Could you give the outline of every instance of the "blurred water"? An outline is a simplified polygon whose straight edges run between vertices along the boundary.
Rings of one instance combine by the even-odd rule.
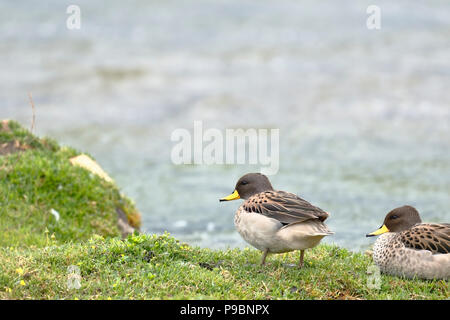
[[[382,30],[370,32],[366,27],[366,9],[371,1],[271,1],[267,0],[109,1],[107,5],[98,1],[77,1],[82,13],[82,29],[71,31],[66,28],[66,8],[71,2],[53,0],[45,3],[4,1],[0,3],[0,118],[14,118],[26,125],[30,124],[31,114],[27,93],[32,92],[37,110],[37,132],[91,153],[135,202],[143,214],[143,230],[149,232],[169,232],[188,243],[217,248],[246,246],[233,227],[233,215],[239,201],[219,204],[218,199],[232,191],[236,180],[245,173],[258,170],[260,166],[175,166],[170,162],[171,132],[178,127],[192,130],[194,120],[202,120],[204,128],[280,128],[280,172],[271,178],[275,188],[294,192],[332,214],[328,222],[335,235],[324,240],[360,251],[374,241],[363,236],[378,227],[388,210],[404,204],[416,205],[425,221],[449,221],[450,191],[450,3],[446,1],[376,1],[382,12]]]

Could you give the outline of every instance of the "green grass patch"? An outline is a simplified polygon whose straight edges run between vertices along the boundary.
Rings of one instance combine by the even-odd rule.
[[[69,159],[79,154],[76,150],[66,147],[61,147],[55,142],[49,139],[39,139],[13,121],[1,122],[0,130],[0,246],[29,247],[39,247],[48,245],[50,240],[58,244],[70,241],[85,241],[95,234],[107,237],[114,237],[120,235],[117,223],[118,219],[116,209],[120,208],[128,215],[136,216],[137,212],[130,200],[123,196],[115,185],[106,181],[84,169],[71,164]],[[51,211],[59,213],[59,222]]]
[[[252,249],[208,250],[181,243],[167,234],[161,235],[133,235],[125,239],[116,238],[107,239],[97,236],[83,243],[50,244],[42,248],[0,248],[0,299],[443,299],[448,298],[448,283],[443,280],[411,280],[382,275],[379,289],[370,289],[371,276],[367,271],[372,259],[360,253],[353,253],[345,249],[323,244],[306,252],[304,268],[288,266],[298,262],[299,252],[268,256],[267,266],[259,266],[260,252]],[[80,285],[79,289],[73,284],[77,281]]]

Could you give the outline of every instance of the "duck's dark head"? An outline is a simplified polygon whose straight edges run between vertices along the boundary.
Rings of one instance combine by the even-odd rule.
[[[383,233],[390,232],[400,232],[409,229],[416,224],[422,222],[420,216],[418,212],[415,208],[411,206],[406,205],[401,207],[394,209],[387,214],[384,220],[382,227],[375,231],[366,235],[367,237],[372,236],[379,235]]]
[[[270,190],[274,190],[268,178],[264,175],[260,173],[248,173],[240,178],[236,184],[234,192],[230,195],[219,200],[222,201],[227,201],[239,199],[247,199],[252,196],[258,193]]]

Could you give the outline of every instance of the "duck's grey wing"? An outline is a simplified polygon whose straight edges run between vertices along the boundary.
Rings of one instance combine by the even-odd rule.
[[[282,191],[267,191],[255,195],[249,198],[244,204],[244,208],[246,211],[259,213],[278,220],[284,224],[298,223],[304,221],[312,219],[317,219],[323,222],[329,215],[328,213],[319,208],[314,206],[307,201],[294,194]]]

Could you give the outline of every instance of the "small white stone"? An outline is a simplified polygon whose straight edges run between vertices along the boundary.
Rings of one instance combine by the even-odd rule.
[[[51,214],[55,217],[56,221],[59,221],[60,217],[60,216],[59,212],[52,208],[50,211]]]

